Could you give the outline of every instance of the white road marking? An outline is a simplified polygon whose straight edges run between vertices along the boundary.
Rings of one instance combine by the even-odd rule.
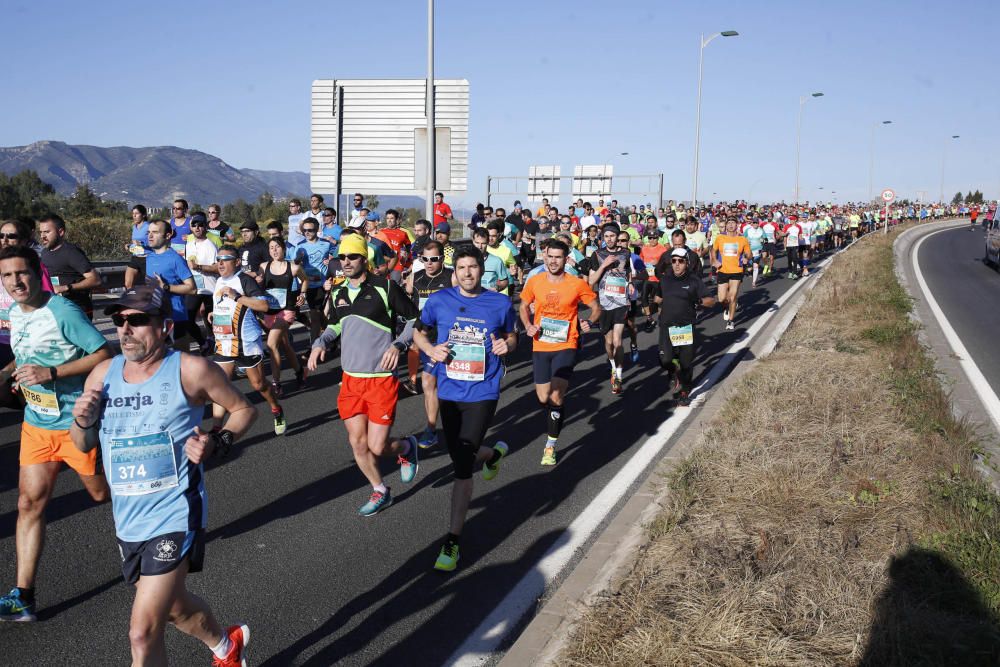
[[[582,547],[605,518],[690,416],[692,409],[678,406],[670,417],[663,422],[632,457],[549,548],[530,572],[526,573],[513,589],[450,657],[445,664],[460,667],[473,667],[485,663],[511,630],[530,609],[535,606],[548,585],[559,576],[577,551]],[[816,278],[800,279],[762,314],[724,354],[705,377],[692,391],[692,404],[697,405],[760,331],[780,310],[783,305],[807,283]],[[828,257],[816,267],[825,266],[833,257]]]
[[[1000,432],[1000,400],[976,364],[953,327],[951,326],[928,286],[920,271],[918,262],[919,250],[924,241],[934,235],[952,229],[944,229],[927,234],[918,240],[911,251],[911,260],[913,271],[927,304],[943,332],[948,343],[958,360],[972,387],[980,399],[995,428]]]

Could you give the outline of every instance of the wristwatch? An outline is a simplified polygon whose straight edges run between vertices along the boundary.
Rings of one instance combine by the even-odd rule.
[[[399,341],[395,341],[391,344],[401,353],[402,353],[406,351],[407,347],[406,345]]]
[[[217,458],[225,458],[229,453],[232,447],[234,438],[231,431],[223,429],[219,431],[212,431],[209,435],[214,442],[214,447],[213,456]]]

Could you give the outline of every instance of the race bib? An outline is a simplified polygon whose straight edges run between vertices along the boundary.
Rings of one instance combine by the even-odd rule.
[[[178,486],[178,475],[173,443],[169,433],[162,432],[138,436],[111,438],[109,445],[109,479],[113,493],[122,496],[134,496],[150,494]]]
[[[418,302],[418,309],[422,311],[429,297],[419,297]]]
[[[233,313],[231,309],[220,309],[218,305],[212,315],[212,323],[213,333],[217,341],[226,340],[231,340],[233,337]]]
[[[281,288],[271,288],[266,290],[267,294],[273,299],[279,309],[286,309],[287,301],[288,290]]]
[[[668,328],[668,332],[671,343],[674,347],[693,345],[693,325],[689,325],[683,326],[672,326]]]
[[[28,408],[40,415],[59,418],[60,412],[55,392],[40,387],[36,388],[30,388],[21,384],[20,388],[26,402]]]
[[[145,247],[139,243],[133,241],[129,248],[130,254],[139,257],[145,256]]]
[[[540,327],[539,341],[549,343],[563,343],[568,341],[569,325],[569,321],[555,319],[546,317],[542,317]]]
[[[739,243],[723,243],[722,252],[723,256],[733,257],[738,255]]]
[[[653,277],[654,277],[655,265],[656,264],[649,263],[645,263],[646,271],[648,276]]]
[[[446,374],[448,378],[454,380],[475,382],[485,380],[485,363],[486,353],[483,339],[475,333],[453,330],[449,334],[449,343],[453,353],[452,360],[446,365]]]
[[[623,276],[607,276],[603,289],[605,294],[617,296],[625,296],[628,283],[627,279]]]
[[[197,290],[201,290],[205,289],[205,279],[203,274],[197,273],[192,273]]]

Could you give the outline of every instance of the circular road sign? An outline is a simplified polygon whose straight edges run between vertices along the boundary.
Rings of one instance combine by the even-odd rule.
[[[893,190],[888,188],[882,191],[881,196],[882,200],[887,203],[892,202],[895,198],[895,194]]]

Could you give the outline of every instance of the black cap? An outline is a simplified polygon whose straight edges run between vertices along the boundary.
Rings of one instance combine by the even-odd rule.
[[[249,221],[242,224],[240,228],[242,230],[251,230],[259,232],[259,227],[257,223],[253,221]]]
[[[165,318],[170,317],[172,312],[170,299],[166,297],[166,292],[156,283],[145,283],[126,290],[117,301],[104,309],[104,314],[109,315],[127,309],[134,309],[152,315],[157,315]]]
[[[199,222],[203,224],[207,224],[207,220],[206,215],[202,212],[197,212],[191,215],[190,224],[197,222]]]

